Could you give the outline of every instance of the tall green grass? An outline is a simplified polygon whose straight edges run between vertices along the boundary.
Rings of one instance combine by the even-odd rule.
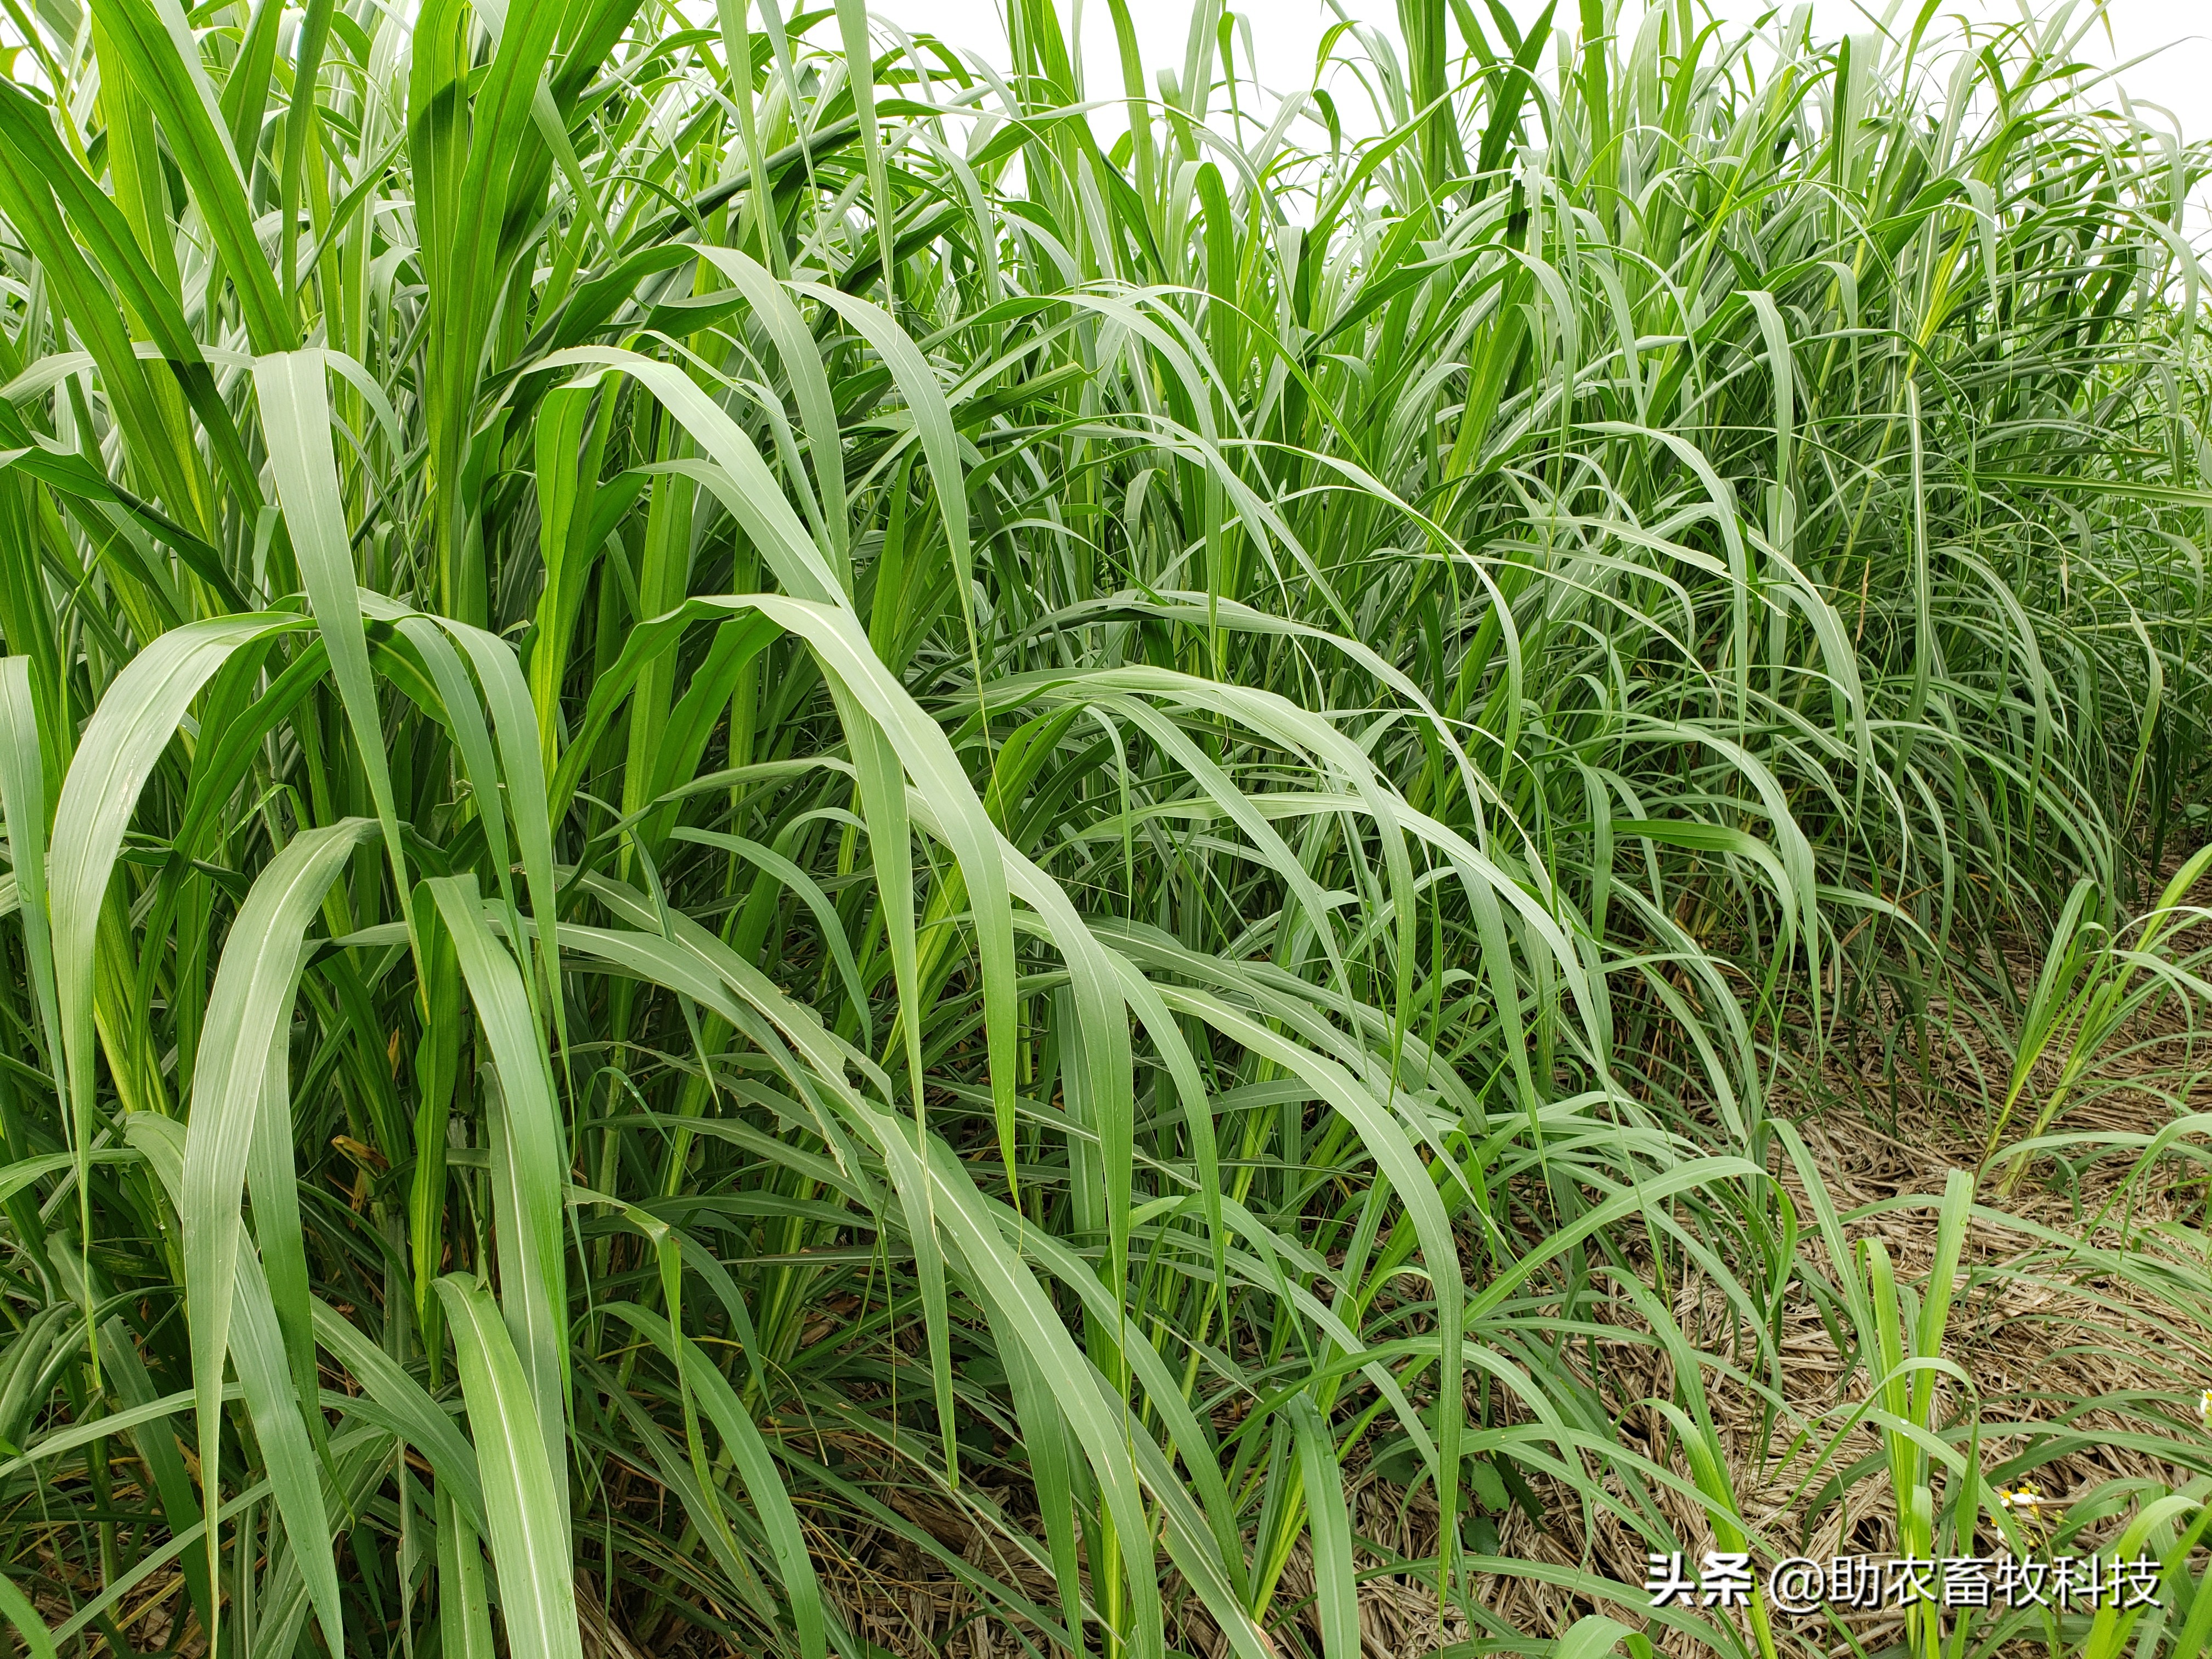
[[[1011,0],[1008,71],[863,13],[657,4],[9,0],[18,49],[0,106],[0,781],[13,871],[1,988],[1,1528],[18,1629],[71,1651],[574,1655],[610,1623],[654,1654],[995,1651],[1358,1656],[1361,1576],[1420,1583],[1481,1650],[1536,1649],[1472,1588],[1496,1573],[1633,1606],[1596,1553],[1566,1569],[1498,1555],[1500,1493],[1549,1494],[1556,1535],[1696,1550],[1744,1533],[1705,1389],[1779,1388],[1784,1307],[1811,1297],[1883,1397],[1900,1524],[1971,1539],[1986,1490],[1928,1473],[1978,1431],[1936,1412],[1942,1313],[1783,1196],[1776,1078],[1844,1042],[1925,1069],[1973,1009],[2034,1066],[2073,999],[2196,991],[2148,908],[2205,811],[2207,391],[2186,196],[2206,168],[2077,66],[2087,7],[1971,35],[1928,7],[1834,44],[1782,22],[1754,53],[1685,1],[1542,15],[1402,0],[1400,33],[1334,30],[1329,94],[1264,98],[1216,1],[1198,6],[1183,63],[1150,66],[1115,0],[1115,61],[1082,63],[1051,0]],[[1669,1356],[1674,1443],[1624,1444],[1599,1339]],[[1415,1491],[1412,1558],[1357,1537],[1345,1472],[1376,1468]],[[961,1630],[856,1623],[861,1580],[957,1583]],[[1798,1636],[1694,1607],[1651,1614],[1677,1641],[1746,1654]],[[2058,929],[2071,975],[2023,1013],[1999,946]],[[1739,1340],[1704,1358],[1673,1322],[1671,1285],[1718,1285]],[[2166,1278],[2115,1256],[2179,1309],[2211,1305],[2184,1249]],[[2063,1098],[2007,1131],[2063,1138]],[[2174,1462],[2212,1473],[2179,1416]]]

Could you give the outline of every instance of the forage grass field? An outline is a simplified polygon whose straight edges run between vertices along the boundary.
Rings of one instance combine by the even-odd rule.
[[[1257,84],[1247,18],[1198,0],[1182,58],[1148,63],[1123,0],[1088,62],[1073,8],[1007,0],[1004,42],[939,42],[850,1],[793,14],[769,0],[5,0],[0,203],[0,1613],[25,1655],[551,1659],[1395,1659],[1423,1653],[2190,1659],[2212,1646],[2212,1133],[2209,1131],[2212,442],[2194,149],[2081,62],[2094,5],[2041,0],[2002,27],[1898,0],[1844,40],[1781,15],[1747,41],[1687,0],[1399,0],[1395,26],[1333,28],[1311,92]],[[1646,1599],[1651,1554],[2147,1555],[2156,1605],[1790,1611]]]

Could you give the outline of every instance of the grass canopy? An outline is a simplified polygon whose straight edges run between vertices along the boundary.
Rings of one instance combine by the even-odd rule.
[[[1832,43],[1790,19],[1737,40],[1689,0],[1582,0],[1577,15],[1401,0],[1398,32],[1342,24],[1310,90],[1263,91],[1243,20],[1200,0],[1181,64],[1147,66],[1115,0],[1115,61],[1087,63],[1052,0],[1007,0],[1007,55],[987,60],[864,12],[634,1],[10,0],[12,78],[0,82],[0,1606],[33,1651],[264,1656],[1085,1654],[1350,1659],[1397,1642],[1501,1653],[1605,1651],[1648,1552],[1784,1553],[1881,1490],[1897,1553],[1975,1553],[2002,1480],[2121,1431],[2078,1424],[1985,1455],[1978,1396],[1942,1345],[1962,1250],[2114,1089],[2113,1045],[2212,996],[2190,950],[2209,727],[2207,366],[2191,194],[2208,166],[2081,64],[2088,6],[1972,28],[1928,6]],[[1945,1087],[1984,1115],[1904,1279],[1798,1132],[1844,1057],[1926,1139]],[[2212,1461],[2188,1419],[2127,1430],[2170,1475],[2087,1505],[2178,1561],[2166,1621],[2081,1638],[2181,1654],[2212,1620],[2186,1565]],[[2203,1352],[2212,1281],[2174,1208],[2175,1267],[2095,1256]],[[1639,1611],[1668,1652],[1788,1650],[1764,1603]],[[1790,1322],[1827,1333],[1867,1421],[1792,1415]],[[2163,1103],[2122,1152],[2160,1169],[2197,1144],[2171,1047],[2124,1072]],[[1763,1459],[1810,1447],[1791,1512],[1741,1498],[1746,1401]],[[1426,1610],[1385,1640],[1377,1596]]]

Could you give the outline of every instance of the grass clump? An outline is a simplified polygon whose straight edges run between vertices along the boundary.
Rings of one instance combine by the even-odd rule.
[[[15,1628],[81,1653],[1237,1654],[1562,1650],[1992,1652],[2024,1631],[2092,1655],[2197,1652],[2212,1614],[2192,1564],[2212,1463],[2195,1407],[2212,1307],[2192,1073],[2207,709],[2205,373],[2187,196],[2205,168],[2077,64],[2087,9],[1975,31],[1927,9],[1840,41],[1729,40],[1687,0],[1540,17],[1403,0],[1399,37],[1339,29],[1325,90],[1265,95],[1212,0],[1181,65],[1152,75],[1115,0],[1118,62],[1085,64],[1049,0],[1012,0],[1006,70],[865,15],[599,0],[532,5],[37,0],[0,104],[0,781],[10,857],[0,1078],[0,1530]],[[2152,1551],[2166,1605],[2115,1616],[1876,1610],[1839,1631],[1765,1606],[1641,1607],[1650,1552],[1978,1553],[2006,1542]],[[2085,1378],[2075,1393],[2006,1370],[2026,1320]],[[2033,1538],[1998,1491],[2030,1475],[2057,1494]]]

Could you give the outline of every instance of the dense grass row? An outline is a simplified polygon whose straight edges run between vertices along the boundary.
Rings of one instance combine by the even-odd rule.
[[[1972,1537],[1986,1490],[1928,1472],[1964,1441],[1932,1386],[1949,1284],[1903,1304],[1831,1214],[1783,1202],[1773,1080],[1838,1042],[1921,1066],[1976,1008],[2021,1068],[2179,979],[2124,926],[2197,836],[2208,726],[2206,379],[2184,198],[2205,168],[2073,67],[2083,8],[1972,37],[1928,11],[1832,45],[1784,31],[1749,55],[1686,0],[1540,20],[1404,0],[1402,44],[1347,27],[1330,100],[1265,100],[1203,3],[1186,62],[1153,75],[1116,0],[1117,64],[1078,63],[1050,0],[1012,0],[1008,75],[863,15],[592,0],[526,4],[35,0],[0,114],[0,780],[14,876],[0,985],[0,1527],[9,1578],[78,1650],[568,1655],[610,1621],[651,1651],[861,1655],[852,1540],[872,1529],[1005,1649],[1358,1655],[1349,1470],[1385,1461],[1427,1515],[1428,1559],[1357,1559],[1428,1586],[1480,1646],[1532,1645],[1469,1591],[1496,1550],[1498,1494],[1537,1481],[1644,1549],[1702,1548],[1741,1531],[1703,1384],[1662,1287],[1701,1274],[1726,1292],[1750,1377],[1777,1377],[1780,1310],[1812,1297],[1893,1408],[1899,1538]],[[1593,1335],[1616,1320],[1674,1357],[1673,1446],[1626,1449]],[[1997,946],[2057,931],[2065,973],[2022,1012]],[[1654,1618],[1723,1652],[1795,1639],[1694,1607]]]

